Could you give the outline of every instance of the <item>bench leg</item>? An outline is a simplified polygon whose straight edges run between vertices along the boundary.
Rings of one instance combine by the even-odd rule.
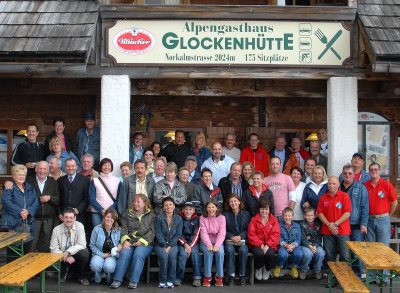
[[[328,281],[329,293],[333,292],[332,291],[332,290],[333,274],[331,270],[328,270]]]
[[[255,279],[254,274],[254,256],[252,256],[250,260],[250,275],[249,280],[251,285],[254,285],[254,277]]]
[[[147,264],[146,279],[147,284],[151,283],[150,282],[150,255],[149,258],[148,256],[146,260]]]
[[[41,272],[40,275],[40,289],[41,291],[39,292],[43,293],[46,293],[45,278],[45,270]]]

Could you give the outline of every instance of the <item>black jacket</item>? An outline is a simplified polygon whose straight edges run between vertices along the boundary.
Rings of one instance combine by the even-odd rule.
[[[15,165],[20,164],[24,165],[29,162],[38,162],[46,159],[47,152],[43,143],[39,142],[31,143],[27,139],[17,145],[13,151],[10,162],[11,162],[11,165]],[[28,168],[28,176],[34,176],[35,172],[34,168]]]
[[[220,179],[218,186],[220,188],[224,203],[226,204],[228,202],[227,200],[228,196],[232,193],[231,188],[231,186],[229,178],[230,174],[226,177],[224,177]],[[249,184],[247,180],[246,180],[241,176],[242,194],[241,196],[243,199],[243,195],[245,191],[249,188]]]
[[[53,218],[57,215],[57,211],[60,199],[59,197],[58,182],[53,178],[48,176],[43,189],[43,192],[41,192],[36,179],[36,176],[28,176],[27,180],[34,188],[39,201],[39,206],[35,218],[39,220]],[[39,198],[43,195],[50,195],[50,201],[45,203],[41,203]]]
[[[172,142],[167,145],[163,151],[163,156],[165,156],[168,162],[175,162],[178,168],[178,169],[184,166],[185,164],[186,158],[191,155],[191,145],[185,142],[183,145],[178,145],[173,142]]]
[[[226,219],[226,239],[230,239],[235,236],[240,236],[242,240],[246,240],[247,243],[247,232],[249,223],[251,218],[249,212],[245,210],[241,210],[239,214],[237,215],[238,229],[237,228],[235,224],[235,216],[233,212],[232,211],[228,211],[224,213],[224,215]]]
[[[251,185],[250,188],[246,190],[243,196],[243,201],[245,208],[250,214],[251,217],[254,217],[258,212],[259,211],[258,204],[260,200],[269,200],[271,203],[270,209],[270,213],[274,214],[274,203],[273,194],[264,184],[263,190],[259,198],[255,197],[252,190]]]
[[[49,149],[49,143],[52,138],[56,136],[56,135],[55,131],[52,131],[46,138],[44,145],[45,146],[46,154],[46,158],[51,152]],[[65,142],[66,146],[66,151],[72,151],[73,153],[73,145],[71,137],[67,134],[64,133]]]

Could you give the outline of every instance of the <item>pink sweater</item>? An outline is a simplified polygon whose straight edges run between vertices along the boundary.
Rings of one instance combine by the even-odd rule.
[[[226,221],[224,215],[219,215],[218,217],[212,216],[204,217],[203,214],[200,218],[200,231],[201,241],[204,245],[208,246],[212,246],[221,247],[224,242],[226,234]]]
[[[114,203],[100,182],[97,178],[93,178],[93,182],[96,189],[96,198],[97,202],[101,205],[103,209],[107,209],[109,207]],[[118,185],[119,187],[120,180],[119,178],[115,176],[114,177],[112,173],[105,174],[100,172],[100,176],[109,190],[115,199],[117,197]]]

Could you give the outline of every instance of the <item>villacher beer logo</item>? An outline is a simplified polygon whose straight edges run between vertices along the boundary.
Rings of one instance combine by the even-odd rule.
[[[140,55],[145,54],[153,49],[155,44],[155,38],[150,32],[140,28],[130,28],[121,31],[116,34],[113,39],[113,44],[116,49],[120,52],[124,54],[131,55]]]

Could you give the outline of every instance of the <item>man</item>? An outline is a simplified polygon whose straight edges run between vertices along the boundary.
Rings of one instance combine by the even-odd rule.
[[[349,239],[349,235],[351,234],[350,225],[350,214],[352,210],[351,204],[351,200],[348,194],[339,190],[340,185],[339,180],[336,176],[330,176],[328,182],[328,192],[321,197],[318,204],[317,212],[322,223],[322,231],[324,247],[325,251],[326,251],[327,261],[336,261],[337,254],[339,253],[341,261],[348,261],[349,252],[346,243]]]
[[[297,167],[299,166],[299,162],[297,160],[296,155],[291,152],[289,148],[286,147],[286,140],[285,136],[281,135],[280,135],[276,137],[275,142],[275,146],[271,149],[269,153],[270,157],[274,156],[279,157],[282,163],[281,166],[281,172],[287,175],[290,175],[290,171],[293,167]]]
[[[36,163],[40,161],[45,160],[47,151],[43,143],[36,141],[39,134],[38,128],[36,124],[30,124],[27,128],[27,138],[22,142],[17,145],[14,150],[11,157],[11,164],[14,165],[21,164],[26,166],[28,170],[27,176],[35,176],[35,167]]]
[[[226,176],[230,173],[230,168],[234,161],[231,157],[222,154],[222,144],[219,142],[214,142],[212,146],[212,156],[202,163],[201,170],[208,167],[212,172],[212,183],[218,186],[219,180]]]
[[[247,161],[251,163],[256,171],[261,171],[266,177],[269,173],[269,165],[270,157],[265,149],[260,145],[259,140],[258,134],[254,133],[249,135],[249,145],[242,150],[240,158],[240,163],[242,164]]]
[[[136,160],[141,159],[142,159],[144,154],[143,139],[143,134],[139,132],[135,132],[133,135],[133,144],[131,144],[129,152],[129,162],[133,165]]]
[[[294,208],[296,201],[296,189],[293,181],[291,177],[285,174],[281,173],[281,161],[279,157],[272,157],[270,161],[270,166],[271,174],[267,177],[264,178],[264,183],[273,194],[274,206],[274,216],[281,218],[283,210],[288,207]]]
[[[322,128],[318,130],[317,135],[318,139],[320,143],[320,154],[326,157],[328,157],[328,141],[327,130],[323,128]]]
[[[90,179],[97,178],[99,177],[99,173],[93,169],[94,163],[94,157],[90,154],[86,154],[81,157],[81,161],[82,169],[80,173],[79,174],[87,177]]]
[[[53,157],[52,156],[48,162],[49,164],[49,176],[55,179],[56,180],[61,177],[67,174],[61,170],[61,165],[62,163],[60,159],[54,156]]]
[[[234,162],[231,166],[229,175],[220,179],[218,186],[220,188],[223,199],[226,204],[228,201],[228,196],[233,193],[237,194],[241,198],[244,193],[249,187],[248,181],[243,179],[241,175],[242,175],[242,165],[238,162]]]
[[[309,157],[305,159],[304,164],[304,175],[301,181],[307,184],[311,182],[312,178],[312,172],[314,168],[316,165],[316,161],[314,158],[310,157]]]
[[[185,161],[188,156],[191,155],[191,148],[190,144],[185,141],[185,134],[183,130],[176,130],[175,133],[175,141],[171,141],[166,147],[163,152],[163,154],[166,158],[168,162],[173,161],[177,165],[178,169],[183,166],[184,166]]]
[[[296,157],[297,161],[298,160],[300,168],[302,168],[304,171],[304,161],[307,157],[311,156],[310,155],[305,149],[301,147],[302,145],[301,141],[299,137],[293,137],[291,141],[291,147],[289,148]]]
[[[117,202],[117,211],[121,216],[126,210],[132,206],[132,202],[133,198],[136,194],[143,194],[147,196],[152,203],[152,199],[155,187],[155,183],[153,179],[150,175],[146,176],[146,172],[147,166],[145,161],[141,159],[137,159],[134,164],[134,169],[135,173],[124,180],[118,193]]]
[[[365,184],[369,197],[369,212],[368,229],[366,239],[369,242],[381,242],[388,246],[391,236],[390,216],[395,212],[397,205],[397,197],[396,190],[390,182],[382,178],[381,177],[381,166],[376,162],[369,165],[369,172],[371,176],[371,180],[367,181]]]
[[[197,170],[197,161],[195,156],[188,156],[186,159],[185,163],[185,167],[189,170],[189,182],[198,183],[201,181],[201,177],[199,172]]]
[[[228,133],[226,136],[225,142],[225,146],[224,146],[222,151],[223,155],[227,155],[231,157],[235,162],[239,162],[240,160],[241,151],[236,146],[235,148],[236,139],[236,135],[232,133]]]
[[[364,164],[365,158],[363,153],[359,152],[358,152],[354,154],[353,154],[352,158],[351,163],[354,169],[355,174],[354,179],[359,182],[363,184],[368,181],[372,179],[371,178],[370,174],[365,171],[364,168]]]
[[[319,165],[323,166],[325,170],[327,170],[328,160],[328,158],[321,154],[320,153],[320,142],[318,141],[311,141],[310,144],[310,151],[311,155],[315,160],[317,165]]]
[[[66,161],[66,169],[67,175],[62,177],[57,180],[58,184],[60,197],[59,214],[59,220],[63,222],[62,212],[65,208],[69,207],[73,208],[78,221],[85,225],[86,223],[86,211],[88,204],[88,192],[90,180],[88,177],[78,174],[77,173],[77,163],[72,157]]]
[[[369,215],[369,205],[368,192],[364,185],[359,182],[355,180],[355,176],[354,167],[349,164],[344,166],[342,171],[343,181],[340,186],[340,190],[347,193],[350,197],[351,201],[352,211],[350,217],[350,226],[351,230],[350,239],[352,241],[364,241],[365,236],[367,233],[367,227]],[[360,278],[362,271],[362,266],[360,261],[358,261],[356,267],[354,267],[355,271]]]
[[[76,215],[73,208],[65,208],[62,215],[63,223],[62,223],[54,228],[51,236],[50,249],[51,253],[62,253],[63,257],[61,260],[61,273],[65,280],[69,271],[73,271],[78,278],[78,280],[81,284],[86,286],[89,285],[89,281],[84,277],[89,259],[89,253],[86,247],[85,229],[82,223],[76,221]]]
[[[165,177],[165,172],[166,164],[165,159],[161,157],[162,158],[157,158],[154,163],[154,172],[149,173],[148,176],[150,176],[154,181],[156,183],[164,179]]]
[[[77,135],[77,147],[76,145],[77,153],[77,157],[81,157],[86,154],[91,154],[94,159],[94,166],[97,167],[99,163],[100,159],[100,128],[95,126],[95,117],[93,112],[89,112],[85,114],[84,121],[85,127],[78,130]]]

